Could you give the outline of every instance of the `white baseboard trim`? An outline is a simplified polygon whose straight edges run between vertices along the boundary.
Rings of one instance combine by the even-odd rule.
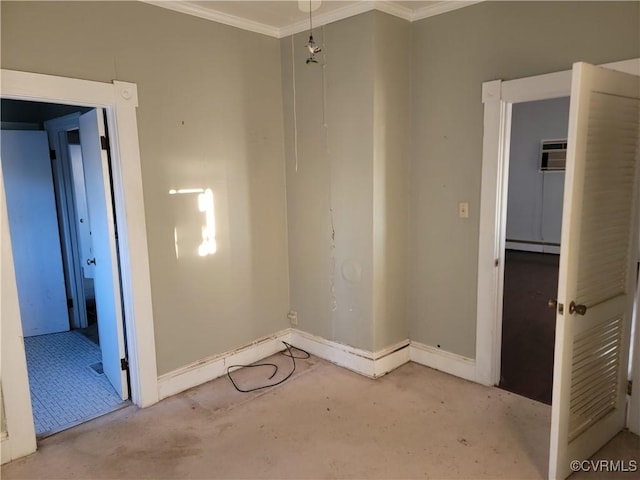
[[[243,365],[253,363],[279,352],[284,348],[282,341],[290,343],[291,329],[287,329],[256,341],[237,349],[200,360],[191,364],[160,376],[158,380],[159,399],[163,399],[207,382],[226,374],[228,366],[238,364]]]
[[[377,378],[382,376],[394,370],[404,364],[410,362],[410,356],[409,347],[410,343],[408,339],[406,339],[392,346],[374,353],[374,377]]]
[[[5,465],[3,464],[7,463],[12,460],[10,440],[6,432],[2,432],[1,436],[0,447],[0,452],[1,460],[0,464]]]
[[[515,242],[511,241],[505,241],[505,247],[506,249],[522,251],[539,253],[560,254],[560,246],[556,245],[546,245],[538,243]]]
[[[31,437],[28,431],[24,432],[19,429],[16,435],[11,436],[10,432],[0,432],[0,464],[4,465],[5,464],[12,461],[31,454],[35,452],[37,448],[36,443],[35,432],[33,429],[32,417],[29,417],[31,428]]]
[[[476,364],[475,360],[412,341],[405,340],[376,352],[367,351],[329,340],[295,329],[287,329],[272,335],[261,339],[240,348],[201,360],[158,377],[159,398],[163,399],[207,382],[226,374],[227,366],[235,364],[250,364],[283,350],[282,340],[304,350],[317,357],[371,378],[378,378],[406,363],[412,361],[467,380],[476,381]]]
[[[417,342],[411,341],[409,349],[410,360],[429,367],[470,381],[477,382],[476,377],[476,360],[445,351]]]
[[[377,352],[363,350],[320,337],[298,330],[291,330],[291,344],[306,351],[311,354],[335,364],[371,378],[376,378],[382,376],[409,361],[409,340],[405,340]]]

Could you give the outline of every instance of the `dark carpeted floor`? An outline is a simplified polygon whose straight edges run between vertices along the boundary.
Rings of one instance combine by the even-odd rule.
[[[501,375],[500,388],[549,404],[552,398],[553,363],[555,332],[555,310],[548,307],[548,299],[556,299],[558,279],[558,255],[506,250],[502,334]]]

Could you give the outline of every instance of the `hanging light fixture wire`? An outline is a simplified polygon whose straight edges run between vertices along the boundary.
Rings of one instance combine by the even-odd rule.
[[[312,15],[312,9],[311,0],[309,0],[309,22],[310,26],[309,33],[309,40],[306,46],[309,51],[309,56],[306,61],[306,64],[313,63],[318,63],[315,57],[316,54],[322,51],[320,47],[316,43],[313,38]]]

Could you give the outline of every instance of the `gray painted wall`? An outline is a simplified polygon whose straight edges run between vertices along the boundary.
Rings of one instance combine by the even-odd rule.
[[[373,202],[374,228],[373,232],[374,252],[374,352],[409,337],[406,309],[408,230],[409,222],[409,172],[410,78],[411,26],[408,22],[376,11],[374,22],[375,27],[374,106],[374,181]]]
[[[411,339],[471,358],[475,357],[477,277],[483,114],[481,87],[483,82],[498,79],[506,80],[569,69],[573,62],[581,60],[596,64],[640,57],[640,4],[636,2],[486,2],[416,22],[412,26],[412,140],[408,318],[411,323]],[[462,220],[457,217],[457,203],[462,200],[470,201],[470,219]]]
[[[136,82],[139,95],[138,120],[158,367],[158,374],[239,346],[287,327],[288,288],[281,79],[278,40],[138,2],[2,2],[1,65],[5,68],[109,82],[113,79]],[[215,198],[218,253],[203,258],[193,254],[176,259],[173,228],[198,215],[196,199],[167,193],[174,188],[212,188]],[[200,228],[196,220],[191,227]]]
[[[556,99],[513,104],[510,150],[508,198],[506,236],[507,240],[528,241],[560,244],[565,171],[540,171],[540,145],[542,140],[567,139],[569,108],[569,97]],[[530,251],[533,246],[518,245],[514,243],[511,248],[524,248]],[[537,245],[537,250],[543,251],[542,245]]]
[[[632,2],[487,2],[409,24],[410,39],[396,38],[407,34],[401,21],[372,12],[315,29],[316,40],[324,46],[328,66],[304,66],[306,34],[295,35],[297,135],[293,126],[292,39],[277,40],[136,2],[2,2],[2,67],[103,81],[124,80],[138,83],[140,102],[138,116],[159,374],[287,327],[288,290],[302,330],[362,348],[377,349],[404,336],[408,322],[411,339],[468,357],[475,357],[478,221],[482,135],[481,85],[485,80],[516,78],[567,69],[577,60],[599,63],[640,57],[640,4]],[[188,207],[167,195],[170,188],[210,186],[216,196],[219,254],[203,259],[176,260],[172,228]],[[404,182],[402,106],[410,94],[409,190],[402,191]],[[470,201],[470,219],[457,218],[457,202]],[[404,48],[412,55],[404,74],[401,59]],[[406,260],[401,251],[405,234],[410,244]],[[400,299],[405,284],[407,301],[405,314]],[[410,202],[403,214],[404,195]],[[294,143],[297,136],[297,172]]]
[[[374,14],[365,14],[315,29],[314,37],[325,54],[317,58],[327,66],[319,64],[304,65],[308,53],[302,48],[309,38],[306,32],[281,40],[281,47],[286,149],[287,193],[291,308],[297,311],[299,328],[319,336],[369,350],[373,347],[372,319],[373,315],[373,202],[373,102],[374,92],[373,65]],[[295,123],[294,118],[294,67],[295,71]],[[297,171],[295,146],[297,131]],[[292,65],[292,44],[294,53]]]
[[[292,61],[292,38],[281,40],[287,164],[287,192],[290,260],[291,305],[298,313],[299,328],[319,336],[368,350],[378,350],[409,337],[405,311],[406,260],[408,201],[409,23],[376,11],[365,14],[328,25],[314,32],[314,38],[324,48],[318,65],[305,65],[306,52],[301,48],[308,39],[307,33],[294,36],[295,70]]]

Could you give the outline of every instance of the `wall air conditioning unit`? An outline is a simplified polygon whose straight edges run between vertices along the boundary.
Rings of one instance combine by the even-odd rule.
[[[545,140],[541,141],[540,156],[540,167],[541,171],[564,171],[566,164],[567,140]]]

